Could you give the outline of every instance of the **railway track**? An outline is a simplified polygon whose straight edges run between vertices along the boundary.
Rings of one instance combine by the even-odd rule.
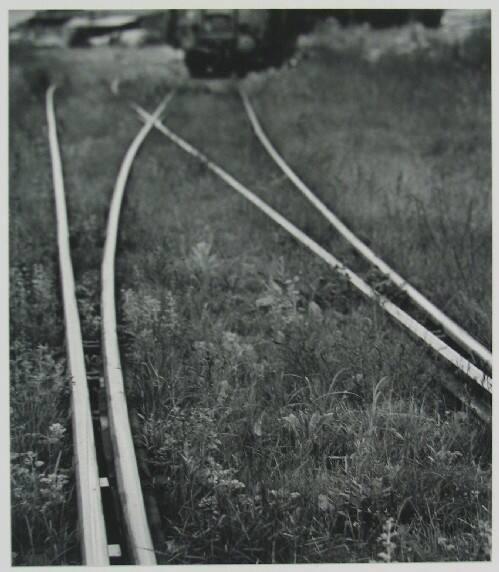
[[[173,143],[201,162],[215,175],[250,202],[258,209],[336,271],[342,274],[354,288],[376,303],[396,321],[413,335],[421,340],[439,356],[443,358],[471,383],[471,389],[478,394],[470,394],[460,381],[446,387],[461,401],[487,423],[491,424],[491,405],[492,379],[490,375],[471,361],[401,308],[373,288],[368,283],[274,209],[194,146],[176,134],[159,120],[154,120],[155,127]],[[449,335],[460,343],[470,352],[476,353],[488,366],[492,361],[490,353],[477,342],[466,332],[442,313],[428,300],[413,288],[382,261],[343,225],[344,232],[360,251],[368,251],[372,263],[384,270],[393,282],[403,291],[408,294],[444,328],[449,331]],[[316,207],[319,203],[324,207],[321,211],[330,221],[335,220],[337,227],[341,228],[342,223],[307,188],[307,197]],[[152,121],[152,116],[138,105],[132,105],[143,121]],[[288,176],[293,172],[280,157],[280,166]],[[242,92],[243,101],[249,111],[248,100]]]
[[[155,128],[186,153],[194,157],[221,180],[293,237],[299,243],[348,280],[352,286],[383,309],[401,326],[426,345],[457,373],[455,382],[446,387],[486,423],[491,424],[491,407],[492,379],[489,374],[403,309],[378,292],[363,279],[221,167],[161,122],[160,117],[173,94],[166,97],[152,114],[137,105],[132,106],[144,123],[126,153],[117,178],[110,206],[101,269],[102,292],[101,296],[102,340],[82,340],[69,243],[69,231],[64,190],[64,184],[54,108],[54,85],[47,92],[46,103],[56,208],[59,257],[69,369],[72,377],[72,415],[78,507],[83,563],[91,565],[99,565],[131,563],[149,565],[157,564],[146,505],[154,509],[154,500],[144,497],[130,423],[130,412],[127,406],[117,334],[115,290],[115,259],[120,213],[129,173],[138,151],[150,131]],[[296,175],[279,155],[266,136],[246,95],[241,91],[243,103],[257,137],[284,173],[306,197],[352,245],[437,323],[457,345],[489,367],[492,362],[492,354],[452,321],[380,259],[337,218]]]
[[[57,235],[68,361],[72,384],[71,400],[77,497],[82,558],[84,564],[96,566],[129,563],[144,565],[157,564],[145,507],[125,395],[117,335],[114,272],[119,216],[127,179],[134,159],[141,145],[173,95],[167,96],[136,136],[126,153],[117,178],[110,206],[101,270],[102,292],[101,304],[102,324],[102,340],[82,340],[69,241],[69,231],[62,165],[57,134],[54,98],[56,88],[53,84],[45,95],[57,223]]]
[[[350,245],[394,284],[399,290],[405,294],[438,325],[463,349],[470,354],[478,356],[488,367],[492,368],[492,353],[475,339],[437,307],[426,297],[402,277],[379,257],[346,226],[310,189],[298,176],[285,161],[270,141],[263,128],[246,93],[240,88],[239,93],[250,122],[257,138],[273,160],[289,180],[344,238]]]

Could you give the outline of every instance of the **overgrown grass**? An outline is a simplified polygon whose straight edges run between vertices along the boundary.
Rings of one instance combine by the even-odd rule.
[[[99,338],[99,270],[108,204],[122,155],[139,124],[110,92],[110,83],[116,70],[121,69],[122,89],[140,73],[151,70],[138,65],[130,67],[120,59],[119,52],[110,51],[103,57],[89,51],[38,51],[13,47],[10,57],[10,128],[9,133],[10,229],[10,324],[11,356],[10,374],[11,438],[11,507],[13,564],[20,565],[81,564],[78,544],[69,402],[70,380],[66,370],[63,317],[60,299],[53,192],[45,113],[45,92],[51,81],[61,86],[56,94],[56,110],[63,160],[71,233],[70,237],[84,339]]]
[[[162,563],[437,561],[484,560],[490,558],[491,434],[442,390],[440,382],[455,374],[386,318],[383,312],[353,293],[349,286],[199,165],[152,132],[135,164],[125,201],[119,244],[117,276],[121,343],[128,398],[142,421],[134,437],[145,449],[161,511],[166,545],[156,547]],[[490,152],[488,80],[485,73],[427,62],[388,61],[375,67],[345,57],[320,52],[306,63],[247,85],[268,132],[282,152],[325,201],[395,267],[485,343],[490,342],[490,219]],[[75,265],[82,309],[91,332],[99,331],[95,295],[108,202],[119,164],[140,124],[126,106],[129,97],[152,109],[162,94],[182,79],[156,65],[157,52],[100,51],[46,53],[37,77],[66,77],[58,105]],[[225,85],[192,82],[182,87],[166,113],[166,122],[214,158],[338,256],[364,273],[365,268],[327,225],[282,178],[253,137],[236,94]],[[41,225],[41,236],[51,216],[50,183],[40,195],[31,181],[16,181],[10,194],[22,203],[17,211],[11,198],[12,244],[35,265],[50,241],[32,241],[29,225]],[[62,414],[45,422],[36,459],[25,455],[36,446],[27,442],[17,448],[24,458],[54,463],[49,426],[64,419]],[[56,323],[29,334],[40,343],[61,344]],[[44,357],[46,377],[59,388],[64,377],[62,368]],[[17,301],[18,331],[31,326]],[[123,79],[118,97],[109,92],[110,79]],[[42,98],[27,107],[39,110],[35,122],[41,123]],[[19,375],[18,388],[31,379],[25,366]],[[54,259],[47,291],[55,295]],[[28,294],[30,309],[43,298]],[[23,283],[34,293],[33,277]],[[32,148],[29,141],[10,148]],[[29,522],[42,513],[34,508]]]
[[[418,58],[387,57],[373,65],[344,54],[323,50],[309,53],[298,69],[279,74],[270,82],[247,82],[248,89],[254,92],[255,105],[271,138],[289,162],[327,204],[395,268],[459,323],[486,345],[491,345],[491,162],[490,71],[481,65],[479,56],[467,65],[449,55],[445,60],[429,61]],[[282,186],[287,202],[294,191]],[[274,108],[278,98],[279,112]]]
[[[390,517],[394,517],[399,540],[391,558],[409,561],[485,558],[487,546],[475,532],[488,521],[488,460],[481,427],[462,413],[454,413],[434,384],[443,375],[411,341],[390,331],[391,325],[373,309],[349,304],[345,292],[333,294],[333,305],[307,291],[307,280],[295,280],[278,258],[267,277],[249,262],[229,260],[224,273],[222,256],[215,249],[193,273],[193,262],[207,242],[200,243],[171,272],[146,288],[147,272],[135,275],[135,287],[123,293],[124,326],[133,338],[127,352],[129,394],[140,410],[144,422],[139,440],[149,452],[153,481],[162,505],[168,542],[164,557],[167,562],[269,562],[368,561],[382,551],[377,540]],[[312,264],[315,288],[320,291],[320,269]],[[459,548],[444,550],[442,541]],[[209,276],[200,268],[215,269]]]
[[[10,336],[11,343],[10,392],[11,447],[12,561],[14,565],[45,565],[79,562],[75,523],[75,506],[72,495],[73,484],[71,442],[69,418],[69,381],[65,368],[62,315],[57,284],[58,279],[48,151],[45,138],[44,125],[43,89],[38,71],[28,75],[14,65],[11,69],[10,102]]]
[[[167,545],[161,548],[163,562],[328,562],[482,560],[490,557],[490,435],[442,392],[439,382],[453,375],[369,304],[357,297],[343,282],[196,163],[154,134],[133,178],[124,215],[119,263],[129,396],[143,417],[140,442],[149,452],[153,481],[162,508]],[[471,262],[471,244],[485,244],[490,254],[490,228],[477,225],[490,200],[490,174],[483,164],[473,192],[463,182],[438,196],[420,181],[433,178],[434,156],[422,154],[411,142],[438,136],[433,109],[444,92],[466,102],[467,122],[478,116],[476,152],[488,157],[487,100],[473,101],[474,87],[452,75],[442,79],[432,63],[418,62],[418,74],[395,60],[373,71],[357,61],[318,57],[309,66],[276,74],[253,98],[275,141],[338,212],[384,256],[436,300],[453,300],[458,320],[483,340],[488,340],[487,283],[490,288],[490,259],[478,252],[470,284],[458,280],[459,269]],[[229,89],[215,96],[201,86],[184,89],[171,104],[166,122],[214,158],[327,247],[361,271],[366,269],[282,178],[253,139],[236,95]],[[451,147],[445,161],[459,171],[447,175],[458,181],[477,166]],[[445,126],[462,121],[461,108],[447,101]],[[422,75],[427,78],[429,93],[412,109]],[[339,172],[345,178],[342,197],[329,181]],[[343,163],[331,151],[338,141],[344,142]],[[379,94],[370,112],[366,92]],[[466,135],[459,126],[455,137],[464,143]],[[468,226],[458,226],[465,216],[470,216]],[[344,128],[329,129],[334,119]]]

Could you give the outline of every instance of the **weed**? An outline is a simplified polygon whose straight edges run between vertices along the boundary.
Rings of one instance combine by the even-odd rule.
[[[378,540],[383,550],[382,552],[378,553],[379,560],[387,563],[396,561],[395,554],[397,546],[394,540],[397,535],[394,519],[392,517],[388,518],[383,526],[383,531],[378,538]]]
[[[156,547],[163,563],[257,563],[486,560],[490,558],[491,434],[440,389],[440,381],[451,374],[373,306],[352,293],[347,282],[314,259],[204,169],[152,134],[147,154],[135,163],[122,215],[117,264],[119,331],[128,399],[140,416],[134,439],[146,449],[151,485],[159,501],[166,545]],[[327,203],[387,261],[486,344],[490,339],[490,79],[487,73],[447,62],[390,57],[375,65],[325,51],[312,54],[306,65],[271,74],[272,83],[261,78],[254,103],[268,132],[286,158]],[[20,84],[13,132],[12,211],[11,327],[13,476],[20,506],[13,509],[15,563],[35,563],[45,549],[45,562],[75,561],[62,553],[71,546],[69,434],[65,401],[57,408],[54,393],[67,400],[67,381],[61,353],[61,318],[57,302],[53,241],[32,240],[32,236],[48,236],[53,229],[45,147],[29,126],[44,122],[38,99],[31,97],[29,77]],[[170,85],[154,62],[160,52],[132,51],[125,59],[106,49],[46,54],[47,66],[70,73],[72,84],[58,111],[63,121],[68,199],[74,229],[75,262],[81,309],[89,332],[97,332],[96,269],[109,197],[122,154],[138,126],[124,104],[108,92],[108,78],[121,76],[120,93],[146,105]],[[216,94],[186,85],[168,116],[168,123],[363,275],[368,270],[276,171],[256,142],[238,101],[230,89]]]
[[[34,351],[27,345],[17,342],[13,346],[15,358],[11,371],[11,461],[13,549],[17,556],[13,559],[15,564],[47,564],[72,561],[77,558],[76,537],[74,525],[76,515],[72,500],[71,442],[66,427],[68,421],[67,414],[69,391],[69,381],[64,373],[64,364],[52,356],[46,347],[40,346]]]

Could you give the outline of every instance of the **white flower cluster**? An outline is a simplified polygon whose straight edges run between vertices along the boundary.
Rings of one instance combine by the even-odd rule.
[[[57,442],[63,439],[66,433],[66,428],[64,427],[59,423],[55,423],[49,426],[49,440],[52,442]]]

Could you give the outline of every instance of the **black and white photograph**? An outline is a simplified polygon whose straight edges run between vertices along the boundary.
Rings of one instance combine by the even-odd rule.
[[[7,567],[35,567],[138,565],[219,570],[253,564],[299,569],[392,569],[429,562],[448,570],[491,569],[493,558],[492,286],[493,282],[492,29],[496,10],[486,7],[338,2],[241,5],[212,2],[190,8],[177,3],[102,3],[102,7],[68,2],[55,6],[36,3],[5,8],[5,213],[3,354],[4,370],[4,557]]]

